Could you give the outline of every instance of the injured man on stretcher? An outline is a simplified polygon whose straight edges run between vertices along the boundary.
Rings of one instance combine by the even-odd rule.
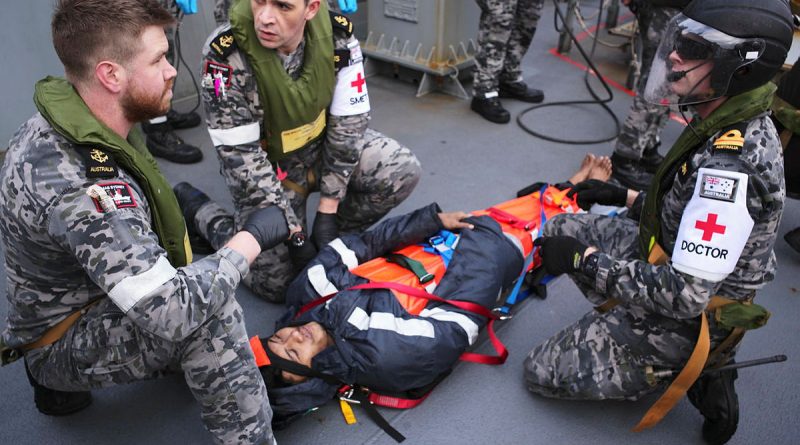
[[[530,233],[515,236],[504,231],[500,224],[488,215],[473,216],[463,212],[444,213],[435,203],[407,214],[388,219],[362,234],[344,235],[325,246],[288,288],[285,300],[290,309],[278,322],[273,336],[251,339],[251,345],[268,388],[276,424],[323,404],[332,399],[343,384],[354,385],[385,393],[396,394],[432,385],[448,374],[463,352],[472,345],[489,319],[470,310],[439,301],[421,300],[413,310],[397,291],[386,288],[353,288],[377,280],[359,270],[359,265],[382,256],[414,273],[429,291],[442,299],[470,302],[491,310],[505,290],[512,286],[523,269],[524,257],[531,249]],[[442,242],[436,249],[445,268],[425,280],[426,270],[414,261],[390,255],[404,247],[427,243],[438,234]],[[588,155],[578,171],[568,182],[574,184],[588,179],[607,180],[611,171],[609,158]],[[320,298],[335,295],[326,301]],[[527,237],[527,247],[522,241]]]

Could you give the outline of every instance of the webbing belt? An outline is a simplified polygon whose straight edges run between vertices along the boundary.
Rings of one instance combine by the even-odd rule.
[[[102,299],[97,299],[78,310],[72,313],[55,325],[46,331],[37,341],[21,346],[19,349],[25,352],[47,346],[56,342],[62,338],[65,334],[80,318],[89,308],[100,301]]]
[[[279,179],[284,188],[291,190],[305,198],[315,189],[317,185],[316,181],[317,179],[313,168],[308,168],[306,177],[308,186],[304,187],[287,177],[287,173],[280,169],[281,168],[274,163],[277,178]]]
[[[426,284],[435,278],[434,274],[427,271],[422,263],[406,256],[395,253],[390,253],[385,258],[387,262],[397,264],[412,272],[417,278],[420,284]]]

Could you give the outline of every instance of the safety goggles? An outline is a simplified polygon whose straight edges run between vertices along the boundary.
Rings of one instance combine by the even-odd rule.
[[[673,50],[684,60],[703,60],[710,59],[714,53],[714,47],[710,44],[702,40],[697,40],[684,35],[678,35],[675,39],[673,46]]]

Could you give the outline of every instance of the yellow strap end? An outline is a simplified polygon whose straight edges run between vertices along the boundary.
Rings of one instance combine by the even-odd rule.
[[[340,399],[340,405],[341,409],[344,419],[348,425],[356,424],[357,420],[350,404],[346,401]]]

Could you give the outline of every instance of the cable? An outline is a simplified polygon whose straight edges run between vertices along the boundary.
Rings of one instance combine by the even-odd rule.
[[[534,105],[524,110],[517,116],[516,120],[519,127],[529,134],[542,139],[553,142],[578,145],[595,144],[614,140],[620,133],[620,123],[614,112],[606,105],[613,100],[613,92],[590,58],[594,55],[597,44],[597,39],[593,40],[591,55],[587,55],[580,43],[567,24],[564,16],[558,5],[557,0],[553,0],[555,10],[554,23],[556,30],[560,32],[556,17],[560,19],[564,29],[585,60],[589,68],[585,71],[584,82],[590,94],[594,100],[577,100],[556,102]],[[606,138],[594,140],[570,140],[553,137],[535,131],[523,123],[522,119],[525,115],[534,110],[548,107],[570,105],[580,105],[582,104],[596,104],[601,106],[613,119],[615,130],[613,135]],[[601,99],[590,85],[589,79],[590,71],[594,72],[608,95],[607,99]],[[597,28],[599,30],[602,14],[597,13]]]
[[[175,64],[176,72],[176,79],[177,81],[181,63],[190,72],[190,76],[196,95],[196,103],[193,108],[186,113],[193,113],[198,109],[201,103],[200,90],[195,78],[191,73],[191,69],[188,65],[184,58],[181,50],[180,31],[180,26],[178,25],[175,30],[175,52],[178,63]]]
[[[621,48],[629,44],[629,42],[615,43],[608,42],[603,40],[597,35],[591,32],[586,23],[590,19],[595,17],[583,17],[582,11],[580,7],[580,4],[576,4],[576,19],[581,27],[588,36],[596,40],[600,44],[607,47],[612,48]],[[597,15],[601,14],[604,2],[601,2],[601,9],[595,14]]]

